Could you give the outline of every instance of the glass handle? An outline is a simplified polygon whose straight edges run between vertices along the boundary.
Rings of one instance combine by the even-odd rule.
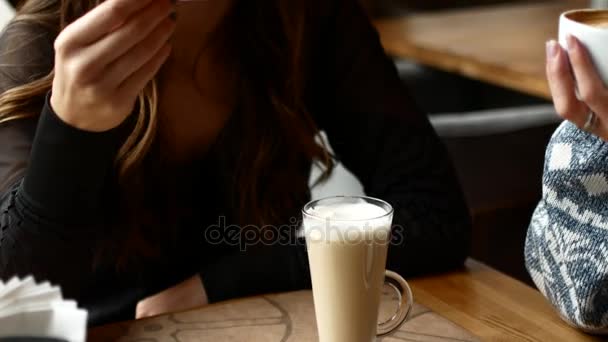
[[[385,274],[385,283],[395,291],[399,299],[399,304],[397,310],[393,316],[387,320],[378,324],[377,332],[377,336],[385,336],[395,331],[406,321],[410,314],[413,307],[413,297],[412,292],[408,284],[401,276],[394,272],[387,270]]]

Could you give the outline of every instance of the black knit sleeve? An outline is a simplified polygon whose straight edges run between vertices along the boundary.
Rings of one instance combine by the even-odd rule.
[[[389,251],[388,267],[404,275],[411,275],[444,270],[461,265],[468,253],[471,231],[469,214],[459,185],[447,153],[425,115],[418,110],[402,84],[392,61],[385,55],[376,32],[356,0],[338,0],[332,24],[326,31],[325,51],[331,51],[331,58],[325,57],[325,68],[315,68],[324,72],[320,77],[330,87],[324,88],[314,111],[321,128],[326,131],[337,158],[360,179],[367,195],[386,200],[395,207],[393,243]]]
[[[92,270],[92,260],[96,234],[94,230],[101,221],[101,194],[123,134],[117,130],[99,133],[81,131],[66,124],[53,112],[44,95],[40,95],[40,99],[31,100],[26,110],[36,113],[33,118],[6,120],[13,112],[5,109],[0,125],[0,278],[5,280],[13,276],[33,275],[40,281],[46,280],[61,286],[66,296],[77,299]],[[39,28],[30,27],[24,24],[11,24],[0,37],[0,92],[11,92],[16,87],[23,85],[49,73],[52,67],[52,35]]]
[[[91,274],[93,253],[98,233],[94,229],[100,226],[103,216],[101,199],[105,181],[111,169],[118,144],[116,132],[92,133],[80,131],[64,124],[46,104],[36,124],[31,119],[0,124],[0,174],[5,185],[0,194],[0,278],[7,279],[13,276],[34,275],[37,279],[50,281],[61,286],[67,296],[78,298],[81,283]]]

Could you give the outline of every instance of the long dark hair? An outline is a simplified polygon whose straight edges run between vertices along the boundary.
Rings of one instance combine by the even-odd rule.
[[[308,191],[303,161],[315,160],[324,165],[327,176],[332,170],[332,160],[325,148],[315,142],[317,127],[308,112],[303,100],[306,81],[306,58],[308,42],[308,24],[311,6],[309,0],[236,0],[223,26],[228,32],[233,54],[240,73],[239,102],[241,112],[239,126],[248,128],[241,131],[236,167],[231,173],[229,187],[225,190],[233,194],[230,204],[239,223],[260,225],[279,224],[284,212],[300,204],[302,194]],[[145,159],[149,158],[158,133],[158,98],[155,79],[140,93],[137,117],[131,133],[116,157],[116,176],[120,191],[128,197],[141,194],[146,184],[141,181]],[[9,26],[22,24],[46,28],[54,38],[65,27],[101,2],[97,0],[27,0],[21,5],[15,18]],[[35,79],[25,69],[23,80],[0,95],[0,123],[38,116],[43,97],[51,89],[53,73],[51,65],[48,73]],[[121,239],[112,243],[121,245],[112,254],[122,261],[154,249],[144,236],[145,228],[140,224],[129,224],[128,234],[121,230]],[[29,50],[36,46],[24,46]],[[137,219],[138,212],[131,215]]]

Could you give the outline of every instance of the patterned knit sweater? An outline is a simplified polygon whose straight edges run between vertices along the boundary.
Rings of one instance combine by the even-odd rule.
[[[597,333],[608,333],[608,143],[579,129],[571,123],[565,122],[558,129],[552,138],[547,150],[543,181],[543,197],[534,214],[528,233],[525,249],[527,267],[535,283],[543,294],[547,297],[569,323],[585,331]]]

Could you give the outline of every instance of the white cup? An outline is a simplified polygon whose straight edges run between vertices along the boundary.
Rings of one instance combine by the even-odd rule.
[[[608,86],[608,26],[600,27],[591,25],[587,20],[592,21],[591,18],[605,15],[608,23],[608,10],[584,9],[574,10],[563,13],[560,18],[559,37],[559,41],[562,46],[567,49],[567,42],[566,37],[569,35],[576,37],[588,50],[598,72],[606,85]]]

